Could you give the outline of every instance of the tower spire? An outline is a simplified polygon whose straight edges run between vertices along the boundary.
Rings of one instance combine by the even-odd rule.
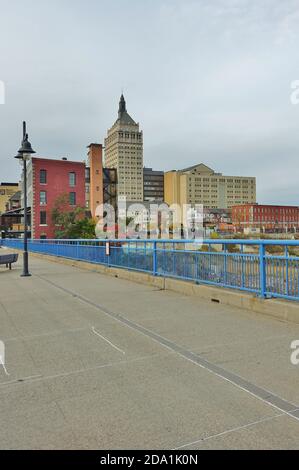
[[[118,111],[119,120],[122,116],[124,112],[125,113],[127,111],[126,108],[126,102],[124,98],[123,93],[120,98],[119,107],[119,113]]]

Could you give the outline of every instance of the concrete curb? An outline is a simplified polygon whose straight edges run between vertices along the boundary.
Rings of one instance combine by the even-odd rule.
[[[141,272],[132,271],[124,269],[104,266],[83,261],[78,261],[70,259],[30,252],[30,255],[37,258],[49,260],[49,261],[80,268],[123,279],[138,283],[150,285],[154,287],[179,293],[183,295],[200,297],[212,302],[233,306],[257,313],[274,317],[282,321],[294,322],[299,324],[299,304],[295,302],[291,301],[276,299],[262,299],[241,291],[236,290],[197,284],[182,280],[168,278],[164,278]],[[21,252],[18,250],[10,250],[17,252]]]

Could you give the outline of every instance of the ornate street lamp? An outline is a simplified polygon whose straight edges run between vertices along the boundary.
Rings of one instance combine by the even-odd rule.
[[[35,153],[31,146],[30,142],[28,140],[28,135],[26,132],[26,122],[23,122],[23,139],[21,144],[21,148],[19,149],[18,154],[14,157],[23,161],[23,185],[24,207],[24,242],[23,265],[23,272],[21,277],[27,277],[32,275],[29,273],[28,264],[28,226],[27,203],[27,160],[30,156],[30,155]]]

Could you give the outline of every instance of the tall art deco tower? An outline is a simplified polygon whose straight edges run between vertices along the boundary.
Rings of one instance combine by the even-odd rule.
[[[125,98],[121,95],[119,106],[118,118],[112,127],[108,131],[105,141],[105,166],[111,168],[117,168],[118,186],[118,197],[126,197],[127,201],[143,201],[143,133],[139,129],[139,124],[134,121],[127,112]]]

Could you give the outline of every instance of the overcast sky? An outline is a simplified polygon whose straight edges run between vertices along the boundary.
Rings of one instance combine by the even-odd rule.
[[[91,142],[103,142],[107,129],[116,120],[120,93],[124,89],[128,111],[144,131],[144,165],[164,170],[177,169],[202,162],[225,174],[257,176],[258,202],[299,204],[299,105],[291,105],[291,81],[299,80],[298,46],[299,42],[299,0],[50,0],[0,0],[0,79],[6,86],[6,104],[0,104],[0,181],[19,180],[19,165],[13,158],[22,138],[22,120],[27,120],[32,145],[40,156],[83,160],[86,156],[86,146]]]

